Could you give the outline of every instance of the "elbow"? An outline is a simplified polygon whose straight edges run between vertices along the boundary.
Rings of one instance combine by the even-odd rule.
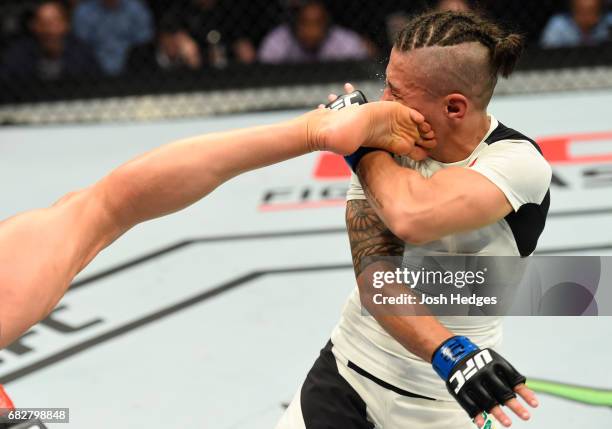
[[[131,164],[127,164],[114,171],[90,188],[90,196],[96,203],[103,218],[124,230],[128,230],[136,224],[136,217],[137,212],[135,206],[139,200],[140,184],[130,178],[135,176]]]
[[[421,246],[429,243],[435,240],[419,227],[411,224],[409,225],[405,224],[397,227],[396,231],[391,230],[397,237],[406,243],[415,246]]]
[[[370,311],[370,307],[375,291],[371,284],[366,281],[367,277],[363,278],[357,278],[358,289],[360,301],[361,305],[369,311]]]
[[[424,208],[409,208],[400,206],[392,209],[387,218],[387,226],[392,233],[398,238],[406,243],[416,246],[424,245],[437,239],[432,233],[426,220],[431,210]]]

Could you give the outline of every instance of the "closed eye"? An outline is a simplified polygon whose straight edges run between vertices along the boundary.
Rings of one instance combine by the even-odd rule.
[[[397,88],[387,80],[385,82],[385,88],[390,90],[390,92],[393,98],[399,100],[403,99],[402,98]]]

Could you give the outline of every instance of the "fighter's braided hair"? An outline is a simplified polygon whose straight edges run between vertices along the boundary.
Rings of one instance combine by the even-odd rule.
[[[499,75],[506,77],[512,73],[524,47],[522,36],[504,31],[496,24],[475,13],[467,12],[427,12],[420,15],[413,17],[399,34],[395,43],[395,48],[403,52],[420,48],[437,46],[442,47],[453,46],[470,42],[477,42],[487,47],[490,53],[491,72],[494,78]]]

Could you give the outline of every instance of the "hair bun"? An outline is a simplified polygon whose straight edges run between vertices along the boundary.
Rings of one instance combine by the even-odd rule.
[[[524,49],[524,40],[522,36],[518,34],[509,34],[498,39],[493,52],[493,64],[498,73],[507,78],[513,71]]]

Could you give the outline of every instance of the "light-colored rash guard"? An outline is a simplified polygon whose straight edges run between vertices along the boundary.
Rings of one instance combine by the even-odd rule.
[[[469,168],[485,176],[503,192],[513,208],[513,212],[496,223],[476,230],[449,235],[439,240],[420,246],[405,244],[404,261],[415,255],[460,255],[527,256],[534,252],[539,237],[543,230],[550,202],[549,191],[552,171],[533,140],[501,124],[492,115],[489,131],[470,156],[463,161],[446,164],[430,159],[417,162],[404,157],[399,161],[403,166],[414,169],[427,178],[443,168],[454,167]],[[332,333],[333,350],[338,359],[351,362],[378,378],[398,388],[420,395],[441,400],[452,400],[443,382],[428,363],[409,352],[385,331],[374,318],[363,314],[358,291],[356,287],[347,300],[339,322]],[[439,317],[440,322],[457,335],[465,335],[481,347],[498,347],[502,339],[501,318],[497,317],[459,316]],[[352,175],[347,200],[366,199],[357,175]]]

